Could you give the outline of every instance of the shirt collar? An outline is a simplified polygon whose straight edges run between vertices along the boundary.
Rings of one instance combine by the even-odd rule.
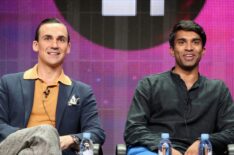
[[[31,68],[28,70],[24,72],[23,80],[24,79],[28,80],[31,79],[35,79],[33,80],[39,79],[39,77],[37,71],[38,66],[37,64],[32,68]],[[72,83],[71,79],[66,75],[64,73],[62,69],[62,72],[60,76],[59,77],[57,82],[60,82],[66,85],[71,85]]]
[[[181,82],[182,80],[183,84],[185,82],[181,79],[179,74],[173,72],[173,71],[175,68],[174,66],[170,71],[172,78],[174,81]],[[191,89],[193,89],[199,87],[200,83],[201,85],[202,79],[202,75],[201,77],[200,73],[198,73],[198,79],[194,84]]]

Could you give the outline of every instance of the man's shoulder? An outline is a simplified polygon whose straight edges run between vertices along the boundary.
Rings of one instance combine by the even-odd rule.
[[[23,77],[24,72],[17,72],[19,73],[14,73],[4,74],[1,78],[1,79],[6,80],[15,80]]]
[[[155,81],[168,79],[170,76],[170,71],[165,71],[167,72],[163,72],[155,74],[148,75],[143,78],[143,80],[146,80]]]
[[[91,89],[91,86],[88,84],[79,80],[77,80],[71,79],[73,87],[80,89]]]
[[[216,84],[220,83],[224,83],[224,81],[220,79],[207,77],[205,76],[201,76],[202,80],[207,83],[212,83]]]
[[[154,86],[160,87],[162,85],[170,83],[171,80],[170,71],[166,71],[168,72],[163,72],[155,74],[148,75],[144,77],[140,80],[138,82],[138,87],[156,87]]]
[[[227,87],[224,81],[220,79],[210,78],[203,76],[201,76],[203,81],[204,81],[205,86],[218,87]]]
[[[71,84],[73,91],[74,92],[75,92],[82,96],[86,96],[92,94],[93,94],[93,90],[91,86],[88,84],[84,82],[77,80],[71,79],[72,83],[72,86]]]
[[[72,84],[80,86],[89,87],[90,85],[82,81],[78,80],[71,79],[72,83]]]

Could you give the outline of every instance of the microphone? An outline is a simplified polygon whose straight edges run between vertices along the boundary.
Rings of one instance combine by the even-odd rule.
[[[45,91],[43,93],[45,97],[46,99],[50,93],[50,90],[48,86]]]

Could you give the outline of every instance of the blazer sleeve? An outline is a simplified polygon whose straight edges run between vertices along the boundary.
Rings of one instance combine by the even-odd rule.
[[[20,129],[18,127],[14,127],[9,124],[10,120],[9,115],[9,100],[8,96],[9,96],[7,81],[8,77],[7,76],[3,76],[0,80],[0,141],[4,140],[8,135]]]
[[[101,127],[101,125],[97,107],[97,103],[92,89],[90,86],[83,83],[79,83],[77,87],[79,87],[79,92],[80,96],[84,96],[81,98],[83,98],[81,102],[81,108],[80,123],[81,133],[75,134],[81,139],[82,139],[83,135],[82,133],[87,132],[91,133],[91,137],[94,143],[103,144],[105,139],[105,135],[104,131]]]

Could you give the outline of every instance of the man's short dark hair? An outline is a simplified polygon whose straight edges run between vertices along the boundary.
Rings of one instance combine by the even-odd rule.
[[[56,23],[63,24],[59,19],[55,18],[47,18],[41,21],[41,22],[36,29],[35,36],[34,40],[38,41],[39,37],[39,30],[42,25],[52,23]],[[66,27],[67,31],[68,37],[67,35],[68,39],[68,42],[70,42],[70,36],[67,28]]]
[[[188,31],[192,31],[198,34],[201,38],[202,42],[202,46],[204,47],[206,43],[206,36],[205,32],[201,26],[193,21],[189,20],[182,20],[179,22],[174,26],[172,31],[169,37],[169,41],[171,49],[172,48],[174,48],[174,44],[175,38],[176,33],[181,30]]]

